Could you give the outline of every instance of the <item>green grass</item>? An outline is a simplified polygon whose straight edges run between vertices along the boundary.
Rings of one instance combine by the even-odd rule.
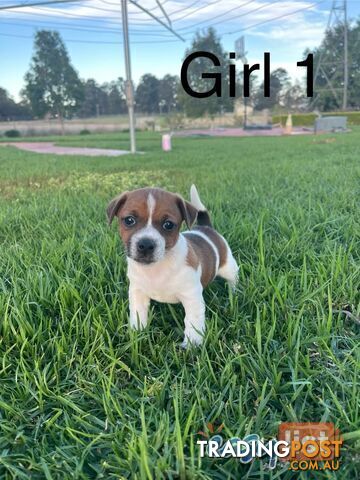
[[[359,478],[360,464],[359,378],[360,362],[359,333],[360,237],[359,207],[360,189],[360,130],[349,134],[330,137],[247,138],[241,139],[174,139],[172,153],[161,153],[159,135],[139,134],[139,148],[147,152],[142,156],[114,158],[58,157],[33,154],[6,147],[0,147],[0,479],[252,479]],[[127,329],[127,287],[125,259],[115,227],[107,227],[105,215],[106,202],[122,190],[154,184],[187,195],[192,182],[196,183],[205,204],[209,207],[216,227],[226,236],[240,264],[240,282],[233,296],[219,279],[204,292],[207,305],[207,336],[203,348],[185,351],[179,348],[183,332],[183,314],[181,306],[153,304],[150,327],[137,335]],[[270,473],[259,460],[245,466],[234,460],[199,459],[197,431],[205,429],[207,422],[224,422],[224,435],[241,437],[253,432],[268,438],[275,436],[281,421],[332,421],[347,435],[339,472],[292,473],[281,463]],[[129,143],[125,134],[56,139],[63,144],[124,148]],[[351,310],[352,318],[341,312]]]

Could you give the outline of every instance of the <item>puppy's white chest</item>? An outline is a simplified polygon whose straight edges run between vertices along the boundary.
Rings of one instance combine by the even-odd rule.
[[[160,302],[173,303],[178,303],[178,295],[177,297],[179,288],[177,279],[172,276],[168,274],[168,272],[155,271],[147,275],[143,275],[141,281],[142,284],[141,287],[146,294],[152,299]]]
[[[128,276],[132,286],[141,291],[152,299],[161,302],[172,303],[176,303],[180,302],[182,297],[190,291],[201,289],[200,275],[200,271],[195,270],[186,264],[187,246],[185,238],[180,234],[179,239],[171,254],[167,255],[160,261],[147,265],[141,264],[128,257]]]
[[[178,275],[172,270],[161,268],[157,268],[157,266],[138,266],[131,262],[128,266],[128,275],[130,282],[152,299],[160,302],[173,303],[179,302],[178,296],[180,287]]]

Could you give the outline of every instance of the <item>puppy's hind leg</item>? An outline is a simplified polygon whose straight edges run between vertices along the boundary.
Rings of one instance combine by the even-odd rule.
[[[235,259],[229,247],[228,246],[227,252],[227,256],[225,264],[219,268],[218,272],[218,276],[228,281],[232,289],[234,290],[236,286],[238,279],[238,272],[239,268]]]

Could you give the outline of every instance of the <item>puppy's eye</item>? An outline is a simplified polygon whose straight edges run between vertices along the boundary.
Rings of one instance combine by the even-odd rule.
[[[123,219],[124,224],[129,227],[133,226],[136,224],[136,220],[135,217],[131,216],[128,216]]]
[[[175,225],[172,221],[168,220],[163,223],[163,229],[167,230],[168,231],[172,230],[175,226]]]

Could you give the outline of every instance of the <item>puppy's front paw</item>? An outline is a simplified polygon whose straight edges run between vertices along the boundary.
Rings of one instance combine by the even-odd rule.
[[[145,322],[141,322],[138,318],[134,319],[130,318],[129,325],[132,330],[142,331],[143,330],[146,328],[146,324]]]
[[[185,334],[185,336],[183,342],[181,343],[181,347],[185,349],[186,349],[192,346],[196,347],[201,345],[203,341],[203,336],[196,332],[191,334]]]

